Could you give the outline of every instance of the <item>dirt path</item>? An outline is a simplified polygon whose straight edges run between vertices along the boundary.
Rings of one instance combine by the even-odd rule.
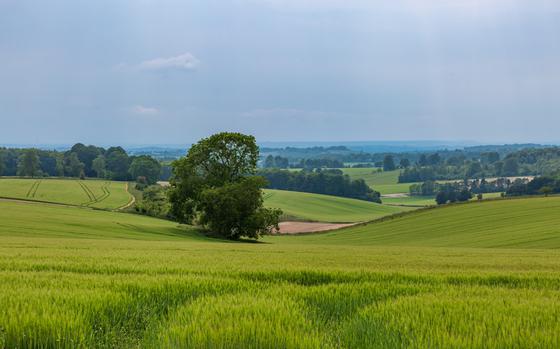
[[[129,183],[127,181],[125,185],[125,189],[127,192],[131,196],[131,200],[125,205],[116,209],[117,210],[124,210],[130,207],[135,204],[136,200],[135,196],[131,194],[128,190]]]
[[[294,234],[307,233],[320,232],[343,228],[351,226],[358,223],[331,223],[309,222],[287,221],[279,223],[280,229],[279,234]]]

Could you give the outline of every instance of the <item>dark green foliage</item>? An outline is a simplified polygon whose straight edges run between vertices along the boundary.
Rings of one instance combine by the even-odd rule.
[[[212,232],[224,237],[232,239],[237,239],[241,237],[256,238],[263,234],[271,233],[274,229],[278,230],[278,219],[282,211],[263,208],[262,187],[266,186],[266,181],[261,177],[256,177],[241,178],[235,182],[230,182],[218,187],[206,189],[202,191],[200,200],[201,218],[201,223],[209,227]]]
[[[97,175],[93,169],[93,162],[98,156],[103,154],[104,149],[92,145],[86,146],[81,143],[76,143],[70,150],[70,152],[75,153],[80,161],[84,164],[84,171],[86,176],[91,177]]]
[[[64,161],[64,167],[65,175],[71,177],[79,177],[80,175],[84,170],[85,165],[79,160],[77,154],[73,152],[70,152],[65,154]]]
[[[266,183],[262,178],[254,177],[259,153],[254,137],[236,133],[220,133],[200,141],[191,147],[186,157],[174,162],[174,175],[171,180],[169,195],[172,216],[180,222],[189,223],[199,216],[201,223],[223,237],[236,239],[243,236],[255,238],[275,227],[281,214],[277,211],[263,208],[262,189]]]
[[[146,155],[141,155],[133,158],[129,169],[129,173],[132,178],[143,177],[145,178],[148,184],[155,184],[159,180],[161,172],[161,166],[159,162],[151,157]]]
[[[394,159],[392,155],[387,155],[384,157],[383,164],[383,170],[386,171],[392,171],[396,169],[395,162],[394,164]]]
[[[136,204],[135,209],[139,213],[151,216],[163,218],[167,218],[169,216],[169,212],[170,206],[165,188],[159,185],[154,185],[148,186],[144,183],[137,182],[137,189],[139,184],[141,184],[142,192],[142,200]]]
[[[35,177],[41,175],[38,153],[36,149],[28,149],[22,154],[20,156],[18,163],[18,175],[23,176]]]
[[[2,176],[4,172],[5,165],[4,164],[4,152],[1,148],[0,150],[0,176]]]
[[[129,168],[130,160],[126,152],[123,148],[119,147],[112,147],[107,150],[105,155],[106,161],[106,168],[111,179],[124,181],[129,179]]]
[[[363,179],[351,180],[349,176],[343,174],[341,170],[333,169],[325,170],[318,169],[311,171],[302,171],[294,172],[283,170],[263,170],[257,173],[267,179],[269,184],[267,188],[332,195],[357,199],[375,202],[381,202],[379,193],[368,186]]]
[[[263,166],[265,168],[281,168],[285,169],[289,167],[289,160],[286,158],[279,156],[268,155],[265,159]],[[298,164],[302,166],[300,167],[306,167],[308,164],[303,160]],[[318,167],[322,167],[320,166],[315,166]],[[295,166],[298,167],[300,166]]]
[[[556,194],[560,193],[560,177],[540,176],[542,177],[537,177],[532,180],[528,182],[518,179],[510,186],[506,192],[507,196],[512,196],[535,195],[542,194],[546,195],[552,194]]]
[[[106,176],[106,165],[105,156],[103,155],[99,155],[99,156],[95,158],[92,162],[92,169],[96,176],[96,177],[101,178],[105,178]]]
[[[399,164],[401,168],[408,168],[410,166],[410,162],[408,158],[401,158]]]

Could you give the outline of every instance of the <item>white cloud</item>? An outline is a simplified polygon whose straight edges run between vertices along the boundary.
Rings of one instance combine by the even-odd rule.
[[[169,57],[163,57],[157,58],[150,60],[145,61],[137,65],[137,68],[141,70],[151,70],[174,69],[180,69],[191,70],[196,68],[200,62],[195,56],[188,52],[177,56]]]
[[[147,107],[140,105],[138,105],[131,108],[132,113],[140,115],[155,115],[159,114],[160,111],[156,108],[151,107]]]

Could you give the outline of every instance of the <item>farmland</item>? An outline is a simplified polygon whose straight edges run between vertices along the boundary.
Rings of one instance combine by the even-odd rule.
[[[0,197],[36,201],[40,201],[105,209],[116,209],[126,205],[131,201],[131,196],[126,189],[126,183],[121,182],[98,180],[53,179],[26,179],[4,178],[0,180]]]
[[[206,238],[192,228],[161,220],[127,214],[37,203],[13,201],[0,201],[0,347],[137,347],[308,348],[461,347],[470,348],[543,347],[554,348],[560,344],[560,252],[560,234],[554,227],[560,226],[560,197],[481,202],[419,211],[385,221],[323,234],[292,237],[267,237],[264,243],[239,243]]]
[[[298,192],[266,189],[264,197],[266,206],[276,208],[281,208],[286,216],[305,220],[337,223],[342,222],[354,222],[367,221],[411,209],[410,208],[400,207],[395,207],[359,200],[326,195]]]
[[[378,191],[383,195],[399,193],[408,193],[410,185],[414,183],[398,183],[398,179],[400,170],[389,171],[385,172],[377,172],[375,168],[345,168],[342,169],[344,173],[349,175],[351,179],[363,179],[371,187]]]

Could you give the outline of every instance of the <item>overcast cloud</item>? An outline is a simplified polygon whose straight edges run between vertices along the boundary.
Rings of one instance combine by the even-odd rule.
[[[239,131],[253,134],[261,141],[417,140],[421,139],[472,140],[491,143],[510,142],[558,142],[560,125],[560,2],[544,0],[428,1],[404,0],[383,1],[359,0],[211,0],[201,1],[141,0],[53,1],[0,0],[0,143],[69,143],[77,141],[105,144],[188,143],[218,131]]]

